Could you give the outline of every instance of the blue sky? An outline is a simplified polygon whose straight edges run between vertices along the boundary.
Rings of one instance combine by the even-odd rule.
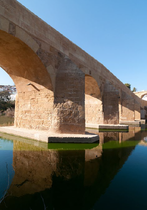
[[[147,14],[146,10],[147,6],[147,0],[61,0],[33,0],[29,1],[23,0],[18,1],[34,13],[81,48],[100,62],[105,66],[119,79],[124,83],[131,83],[131,88],[136,87],[138,91],[143,90],[147,90],[146,76],[147,68],[147,27]],[[0,83],[7,83],[8,79],[0,77]]]

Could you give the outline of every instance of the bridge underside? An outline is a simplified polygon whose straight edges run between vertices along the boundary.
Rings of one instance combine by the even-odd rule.
[[[0,46],[0,63],[2,68],[8,73],[15,83],[17,90],[15,117],[15,126],[19,128],[24,128],[38,130],[47,130],[54,133],[83,134],[85,133],[85,123],[94,125],[103,124],[118,124],[120,120],[133,120],[140,119],[140,105],[135,107],[134,99],[130,104],[130,98],[127,98],[125,93],[120,94],[120,92],[111,84],[107,82],[102,86],[99,86],[96,80],[92,76],[87,75],[77,67],[78,66],[66,56],[58,52],[57,59],[50,66],[49,70],[45,68],[45,66],[37,54],[19,39],[1,30],[0,35],[0,42],[2,43]],[[56,64],[54,76],[50,73],[50,69],[53,69]],[[42,60],[45,58],[40,56]]]
[[[49,73],[39,58],[28,46],[18,39],[2,31],[1,30],[0,37],[0,42],[2,43],[0,46],[0,63],[2,68],[10,75],[14,82],[16,86],[17,90],[16,105],[15,116],[15,126],[19,127],[43,130],[49,130],[53,132],[62,133],[78,133],[85,134],[85,121],[84,98],[84,85],[85,75],[71,60],[64,56],[58,65],[55,81],[55,86],[54,91]]]
[[[121,121],[129,121],[140,120],[140,110],[144,108],[145,104],[126,87],[112,74],[101,64],[41,20],[16,1],[2,0],[0,2],[0,66],[8,73],[15,83],[17,90],[15,117],[15,127],[20,128],[45,131],[54,133],[75,134],[85,134],[85,124],[117,124]]]

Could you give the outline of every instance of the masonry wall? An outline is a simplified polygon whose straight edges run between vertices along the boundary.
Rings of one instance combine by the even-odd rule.
[[[86,124],[103,124],[103,114],[102,105],[102,101],[87,94],[85,94],[85,118]]]
[[[122,110],[121,121],[134,121],[135,120],[134,107],[133,100],[125,100],[124,100],[122,104]],[[129,103],[131,103],[131,101],[132,101],[132,102],[131,106]]]
[[[64,133],[85,133],[85,106],[84,102],[85,82],[85,76],[83,72],[69,59],[66,56],[61,62],[57,71],[55,83],[54,107],[53,116],[52,126],[52,130],[55,132]]]
[[[104,87],[103,98],[104,115],[104,124],[118,124],[119,122],[119,99],[120,101],[119,91],[112,85],[108,82],[106,82]]]
[[[43,90],[37,91],[37,90],[25,92],[20,92],[17,94],[15,106],[16,106],[15,111],[15,126],[18,127],[26,128],[30,129],[49,130],[52,123],[53,105],[54,100],[54,96],[53,92],[48,90],[44,88]]]
[[[141,105],[139,103],[135,103],[134,108],[135,106],[135,111],[134,109],[135,115],[135,120],[140,120],[141,118]]]
[[[96,79],[91,76],[87,75],[85,75],[85,121],[86,125],[91,124],[103,124],[103,106],[102,102],[101,91],[96,80]]]
[[[141,104],[143,104],[140,99],[136,96],[115,77],[108,69],[69,40],[36,16],[16,1],[6,0],[0,0],[0,42],[1,40],[0,51],[1,65],[14,80],[15,84],[19,89],[18,100],[16,105],[17,109],[16,116],[17,118],[15,124],[20,127],[22,126],[43,129],[49,128],[51,124],[50,117],[47,116],[54,116],[51,128],[59,132],[72,132],[75,130],[83,134],[85,121],[84,116],[85,112],[84,105],[84,84],[83,75],[86,74],[94,78],[98,81],[99,79],[99,86],[102,92],[101,98],[96,98],[102,101],[102,105],[99,101],[94,100],[93,106],[89,97],[86,103],[86,122],[90,122],[90,115],[91,117],[91,122],[106,123],[113,123],[117,124],[120,120],[130,120],[139,119],[139,107],[134,108],[133,100]],[[21,78],[35,82],[47,88],[56,92],[52,115],[48,109],[43,126],[42,116],[44,115],[43,108],[41,111],[39,99],[39,93],[35,93],[36,100],[34,100],[34,105],[29,105],[35,108],[37,117],[35,121],[33,108],[29,110],[24,103],[31,104],[33,100],[29,95],[28,90],[26,87],[27,83],[19,79]],[[64,81],[58,68],[62,59],[59,58],[62,53],[62,58],[65,56],[76,66],[77,70],[66,68],[66,71],[62,72],[64,76]],[[120,103],[120,90],[126,93],[129,96],[121,98],[121,106]],[[44,99],[44,104],[46,103],[45,107],[50,107],[50,101]],[[58,96],[63,93],[63,87],[65,92],[64,98]],[[40,110],[40,121],[38,118],[38,110]],[[76,75],[75,71],[80,73],[80,69],[82,73]],[[76,84],[78,81],[78,86],[72,86],[72,84]],[[26,103],[22,100],[26,98]],[[32,124],[28,124],[32,119]],[[73,96],[71,101],[70,94]],[[74,88],[72,92],[70,88]],[[26,90],[26,94],[22,93]],[[40,124],[37,126],[36,122]],[[95,106],[96,102],[98,106]],[[30,97],[30,102],[28,102]]]
[[[135,108],[134,99],[128,95],[124,92],[122,90],[121,99],[121,121],[134,121],[135,119]]]

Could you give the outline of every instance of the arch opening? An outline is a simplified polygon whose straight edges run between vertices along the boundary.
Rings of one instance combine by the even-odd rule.
[[[88,75],[85,75],[85,120],[86,126],[92,124],[103,124],[103,108],[101,92],[96,80],[92,77]]]
[[[16,88],[13,81],[9,75],[0,67],[0,124],[1,126],[8,125],[13,125],[14,123],[14,118],[15,102],[16,92]]]
[[[146,93],[142,95],[141,98],[143,100],[147,101],[147,93]]]
[[[51,78],[46,68],[40,59],[34,51],[21,40],[5,32],[0,30],[0,65],[8,74],[13,80],[17,90],[17,95],[15,103],[15,116],[14,125],[17,127],[29,128],[33,129],[48,130],[51,124],[54,96]]]

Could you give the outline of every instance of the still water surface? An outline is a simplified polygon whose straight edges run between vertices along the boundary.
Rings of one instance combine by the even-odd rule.
[[[103,210],[107,209],[120,210],[146,210],[147,208],[147,131],[140,128],[130,128],[129,133],[109,132],[99,133],[101,141],[100,144],[48,144],[20,139],[11,141],[0,138],[0,210],[45,210]]]

